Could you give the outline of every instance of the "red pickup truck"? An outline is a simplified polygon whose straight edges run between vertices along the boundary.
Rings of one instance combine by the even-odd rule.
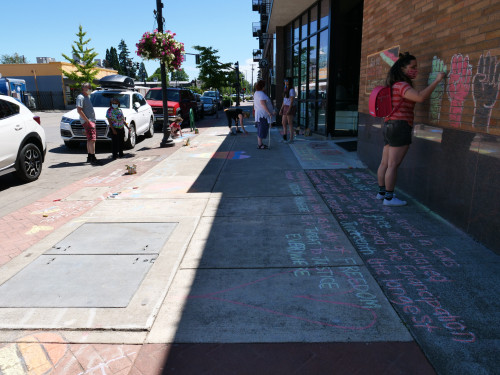
[[[177,116],[181,116],[184,120],[185,123],[189,122],[189,112],[192,108],[196,119],[198,116],[198,108],[196,99],[193,93],[189,89],[175,88],[167,88],[167,92],[168,118],[170,122]],[[164,116],[162,92],[161,87],[156,87],[150,89],[146,95],[145,98],[147,102],[152,108],[155,122],[163,122]]]

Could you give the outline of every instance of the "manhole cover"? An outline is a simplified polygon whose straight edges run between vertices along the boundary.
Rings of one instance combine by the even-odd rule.
[[[85,223],[69,235],[46,252],[46,254],[146,254],[159,254],[163,246],[178,223],[156,223],[152,222],[142,223],[137,222],[133,223],[117,223]]]

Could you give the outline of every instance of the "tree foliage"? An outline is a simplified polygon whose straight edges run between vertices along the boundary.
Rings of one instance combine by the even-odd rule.
[[[72,47],[72,58],[64,54],[61,55],[76,68],[76,71],[68,72],[62,69],[63,74],[67,76],[71,80],[75,82],[71,87],[79,88],[83,83],[88,82],[94,87],[93,82],[98,73],[98,69],[95,68],[97,63],[94,60],[97,55],[93,48],[88,48],[88,44],[92,39],[83,40],[87,32],[83,32],[82,25],[79,26],[79,31],[76,35],[78,39]]]
[[[119,74],[126,75],[132,78],[136,79],[136,70],[132,63],[131,59],[129,58],[130,52],[123,38],[118,46],[119,54],[118,53],[119,69]]]
[[[117,49],[113,47],[110,47],[109,51],[107,48],[106,53],[106,59],[105,57],[106,65],[104,65],[108,68],[116,70],[120,73],[120,65],[119,63]]]
[[[182,69],[172,72],[171,75],[170,80],[173,81],[189,81],[189,76],[185,71],[185,70],[181,68]]]
[[[19,53],[15,53],[12,55],[5,54],[0,56],[0,64],[18,64],[29,63],[25,58],[24,56],[17,54]]]
[[[215,88],[219,90],[223,87],[228,85],[228,71],[231,67],[231,63],[219,63],[219,57],[217,54],[218,50],[216,50],[211,47],[205,47],[196,45],[198,46],[193,46],[194,49],[200,52],[200,63],[196,66],[200,69],[199,78],[203,83],[202,89]]]
[[[137,73],[137,78],[141,80],[146,79],[148,75],[146,70],[144,62],[141,62],[139,66],[139,69]]]
[[[161,83],[161,67],[157,68],[155,72],[150,76],[147,79],[148,82],[152,82],[155,81],[155,78],[158,80],[156,81]],[[168,86],[169,81],[169,77],[167,73],[166,76],[166,80]]]

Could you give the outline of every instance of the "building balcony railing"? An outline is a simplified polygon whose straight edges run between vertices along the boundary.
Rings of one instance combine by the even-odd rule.
[[[254,49],[253,52],[253,61],[255,62],[259,62],[263,57],[263,51],[260,49]]]
[[[270,14],[271,4],[271,0],[252,0],[252,10],[258,12],[262,14]]]
[[[262,23],[260,22],[253,22],[252,24],[252,28],[253,36],[255,37],[259,37],[262,33]]]

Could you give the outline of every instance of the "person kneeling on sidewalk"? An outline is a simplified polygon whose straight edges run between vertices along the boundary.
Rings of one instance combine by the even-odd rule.
[[[231,135],[236,135],[236,133],[243,133],[248,134],[244,127],[243,122],[243,118],[249,118],[250,114],[246,112],[239,108],[230,108],[224,110],[227,118],[228,127],[229,127]],[[242,130],[242,131],[238,129],[238,123]],[[234,120],[234,129],[232,125]]]
[[[170,128],[172,138],[175,138],[179,136],[182,137],[182,132],[181,125],[183,121],[183,118],[179,116],[177,116],[174,121],[174,122],[171,123]]]

